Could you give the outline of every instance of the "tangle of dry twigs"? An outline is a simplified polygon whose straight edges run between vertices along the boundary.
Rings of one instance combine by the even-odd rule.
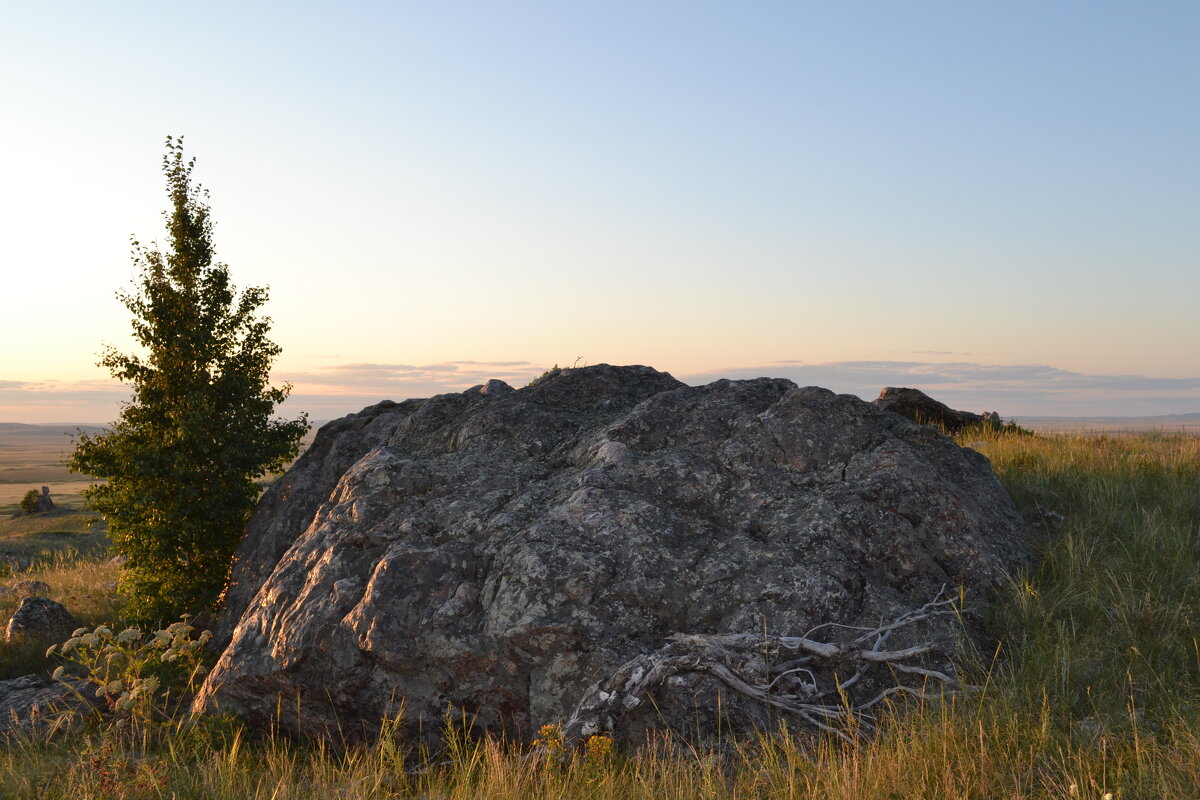
[[[922,658],[940,649],[931,641],[896,649],[886,648],[894,633],[928,620],[957,615],[959,610],[944,588],[932,601],[876,629],[830,623],[815,627],[802,636],[771,636],[760,634],[675,634],[661,650],[631,659],[586,693],[563,728],[565,741],[575,742],[600,733],[611,733],[623,714],[641,706],[650,694],[674,677],[689,673],[705,673],[718,679],[733,692],[789,714],[811,726],[829,732],[850,743],[852,730],[876,731],[876,720],[870,711],[891,696],[902,694],[929,701],[961,688],[957,679],[948,672],[923,665]],[[812,637],[821,629],[837,629],[847,632],[842,641],[824,641]],[[856,690],[870,685],[869,697],[856,699]],[[939,693],[930,693],[930,683],[939,684]],[[854,725],[845,724],[853,716]]]

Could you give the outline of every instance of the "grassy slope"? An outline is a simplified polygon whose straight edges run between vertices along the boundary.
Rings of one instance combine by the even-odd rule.
[[[1000,436],[975,433],[964,439],[989,455],[1020,507],[1062,512],[1066,523],[1034,531],[1043,558],[1035,574],[1015,578],[992,623],[1003,642],[1000,652],[962,665],[985,690],[898,714],[875,739],[850,748],[828,738],[764,737],[757,741],[731,743],[720,757],[665,743],[640,753],[604,758],[575,757],[555,767],[494,742],[456,742],[447,759],[415,775],[405,773],[398,751],[387,744],[336,756],[275,739],[249,744],[237,737],[163,732],[138,742],[114,732],[81,734],[47,743],[24,742],[0,754],[0,797],[310,798],[314,796],[468,798],[586,797],[591,798],[1079,798],[1184,798],[1200,796],[1200,572],[1199,439],[1192,436]]]
[[[108,546],[103,524],[95,522],[88,514],[81,512],[56,512],[0,518],[0,557],[13,556],[27,560],[52,561],[66,552],[99,556]]]

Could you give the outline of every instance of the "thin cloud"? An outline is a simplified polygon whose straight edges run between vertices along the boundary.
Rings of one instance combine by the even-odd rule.
[[[124,384],[112,379],[89,379],[70,381],[51,380],[15,382],[20,390],[29,392],[52,393],[109,392],[119,391],[127,393],[127,389]],[[0,383],[0,389],[9,388],[4,386]]]
[[[62,382],[58,381],[30,382],[5,381],[0,387],[0,421],[36,422],[102,423],[115,418],[122,402],[129,400],[129,389],[114,381],[92,381]]]
[[[281,373],[280,377],[296,386],[296,395],[312,395],[324,393],[365,396],[364,390],[371,390],[381,398],[396,399],[427,396],[465,389],[492,379],[501,379],[513,385],[523,385],[544,372],[545,368],[526,361],[502,362],[450,361],[423,365],[372,363],[353,363],[334,365],[310,371]]]
[[[1137,416],[1194,412],[1200,409],[1200,377],[1161,378],[1130,374],[1102,375],[1070,371],[1043,364],[993,365],[962,361],[943,363],[915,361],[848,361],[814,364],[788,360],[757,367],[738,367],[683,376],[686,382],[699,385],[721,378],[783,377],[802,385],[816,385],[872,400],[884,386],[908,386],[921,389],[952,406],[978,411],[995,410],[1006,416],[1030,415],[1093,416]]]

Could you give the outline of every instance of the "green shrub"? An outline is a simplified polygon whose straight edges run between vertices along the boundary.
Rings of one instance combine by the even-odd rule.
[[[38,503],[40,496],[40,492],[35,489],[29,489],[21,499],[19,504],[22,512],[26,514],[30,514],[35,513],[38,509]]]

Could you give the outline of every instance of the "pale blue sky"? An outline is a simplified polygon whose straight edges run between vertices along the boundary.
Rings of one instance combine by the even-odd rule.
[[[101,421],[113,418],[121,393],[94,364],[102,342],[128,348],[128,314],[111,296],[133,277],[127,238],[161,236],[163,137],[184,133],[201,181],[211,190],[218,251],[240,284],[270,284],[281,378],[297,384],[293,407],[326,419],[372,401],[456,389],[495,375],[520,382],[555,362],[646,363],[693,381],[716,376],[779,375],[873,396],[885,382],[924,385],[965,406],[1017,414],[1146,414],[1200,411],[1197,296],[1200,291],[1200,4],[1192,2],[630,3],[113,3],[4,4],[0,26],[3,114],[0,130],[0,261],[10,297],[0,321],[0,419],[15,421]]]

